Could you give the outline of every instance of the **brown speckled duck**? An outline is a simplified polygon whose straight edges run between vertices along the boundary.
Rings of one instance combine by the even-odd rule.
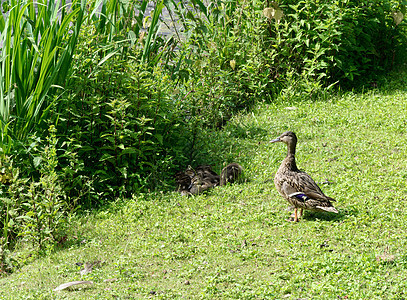
[[[279,137],[271,141],[273,143],[278,142],[282,142],[287,145],[288,151],[286,158],[283,161],[275,175],[274,182],[278,191],[290,204],[294,206],[294,221],[297,222],[301,216],[304,209],[315,211],[339,213],[332,205],[331,201],[335,201],[333,198],[326,196],[312,178],[306,173],[298,169],[295,160],[295,155],[297,139],[296,135],[292,131],[287,131],[279,136]],[[300,211],[298,215],[298,207]]]
[[[241,175],[243,171],[243,167],[240,164],[236,163],[231,163],[222,169],[220,177],[220,185],[222,186],[227,184],[228,183],[232,184],[233,183],[238,180]]]
[[[202,165],[194,169],[190,166],[184,171],[178,172],[175,176],[177,188],[177,191],[181,193],[181,195],[193,195],[201,193],[207,190],[215,187],[219,185],[220,178],[218,174],[212,170],[211,165]]]
[[[220,178],[218,174],[212,170],[211,166],[209,165],[201,165],[196,168],[195,173],[195,174],[191,180],[191,184],[190,191],[188,191],[192,194],[198,194],[215,187],[219,185]]]

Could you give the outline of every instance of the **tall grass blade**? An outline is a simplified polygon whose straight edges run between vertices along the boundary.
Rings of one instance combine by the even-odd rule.
[[[2,29],[0,40],[3,46],[0,55],[0,115],[2,144],[3,150],[10,139],[5,138],[9,134],[15,139],[23,141],[31,131],[44,121],[52,101],[55,90],[52,86],[59,85],[63,86],[71,64],[80,29],[83,22],[86,0],[74,0],[69,6],[65,0],[52,1],[40,0],[36,2],[37,12],[32,1],[28,0],[12,1],[12,7],[5,18],[0,21],[0,25]]]
[[[197,5],[202,13],[204,13],[205,16],[208,20],[208,15],[206,6],[205,5],[202,1],[198,0],[191,0],[191,2],[195,5]]]
[[[153,14],[151,24],[149,28],[142,55],[142,61],[144,62],[148,62],[151,52],[151,50],[153,47],[160,23],[160,19],[159,18],[161,14],[164,7],[164,0],[161,0],[156,6]]]

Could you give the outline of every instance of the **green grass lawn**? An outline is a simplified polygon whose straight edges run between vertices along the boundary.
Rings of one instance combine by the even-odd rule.
[[[205,195],[183,197],[176,193],[160,193],[144,195],[117,202],[104,210],[74,218],[65,247],[45,257],[33,261],[12,275],[0,279],[0,299],[138,299],[142,298],[179,299],[407,299],[407,216],[406,212],[407,182],[407,76],[403,75],[386,83],[381,84],[379,89],[362,93],[351,93],[316,102],[261,104],[250,114],[237,116],[220,132],[208,136],[207,152],[244,165],[247,182],[218,188]],[[300,223],[286,222],[289,216],[288,203],[277,193],[272,178],[286,154],[286,145],[268,143],[287,129],[293,131],[298,135],[297,165],[312,176],[326,194],[336,199],[335,206],[339,211],[338,215],[306,212]],[[61,284],[77,280],[91,280],[94,284],[57,292],[52,290]],[[81,276],[80,271],[84,262],[98,262],[90,273]]]

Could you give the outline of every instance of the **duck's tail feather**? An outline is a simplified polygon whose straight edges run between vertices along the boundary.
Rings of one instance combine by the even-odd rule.
[[[316,206],[317,208],[327,212],[338,213],[337,209],[336,209],[332,206],[330,207]]]

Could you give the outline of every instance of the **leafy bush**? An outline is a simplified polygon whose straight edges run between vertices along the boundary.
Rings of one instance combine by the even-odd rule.
[[[235,1],[225,1],[221,3],[213,0],[208,6],[208,17],[197,14],[192,21],[201,17],[202,26],[190,26],[188,34],[192,36],[183,46],[182,50],[189,54],[192,58],[186,67],[190,74],[190,79],[185,85],[188,90],[194,90],[192,103],[195,108],[192,115],[201,118],[204,124],[211,127],[222,127],[233,114],[240,110],[248,108],[260,99],[271,99],[277,91],[273,81],[268,73],[269,66],[265,65],[262,53],[261,39],[258,34],[258,13],[253,5],[247,1],[243,1],[239,4]]]
[[[158,68],[150,68],[142,63],[142,52],[137,49],[129,49],[127,60],[123,59],[120,53],[113,53],[108,59],[101,61],[98,55],[98,41],[84,35],[78,47],[72,77],[66,89],[70,91],[57,106],[59,118],[58,126],[61,139],[65,141],[62,146],[64,151],[61,162],[66,183],[65,189],[72,201],[91,207],[113,197],[124,196],[154,187],[163,187],[166,183],[168,174],[183,158],[183,148],[188,135],[183,114],[180,108],[181,99],[176,95],[170,78]],[[89,29],[92,35],[96,33]]]
[[[368,76],[372,80],[378,73],[391,68],[394,64],[394,56],[401,55],[402,45],[405,45],[406,39],[405,22],[397,24],[392,17],[393,12],[401,8],[394,1],[372,2],[357,1],[325,2],[305,1],[283,1],[275,8],[283,11],[284,15],[280,22],[274,19],[269,19],[268,25],[264,27],[263,34],[266,38],[265,50],[273,60],[268,63],[275,66],[272,73],[276,76],[292,72],[306,78],[313,78],[326,84],[338,82],[343,85],[363,78],[364,82]]]
[[[394,67],[400,57],[406,54],[406,21],[396,21],[395,15],[398,10],[405,11],[405,4],[393,1],[374,2],[346,1],[337,2],[331,1],[318,2],[305,0],[301,1],[279,1],[281,2],[247,1],[211,1],[208,7],[209,15],[204,27],[196,28],[187,46],[194,49],[194,65],[191,69],[195,91],[209,124],[219,124],[219,120],[226,119],[236,110],[250,106],[258,100],[273,100],[280,92],[286,98],[303,93],[305,99],[323,96],[334,84],[347,87],[371,81],[384,72]]]
[[[26,193],[23,193],[24,198],[21,204],[24,211],[23,215],[18,218],[22,219],[22,227],[19,235],[32,240],[34,246],[36,246],[41,250],[43,250],[47,241],[51,240],[51,245],[62,238],[61,230],[65,221],[66,204],[65,197],[60,185],[56,170],[58,163],[57,152],[56,145],[57,147],[56,129],[52,125],[49,130],[49,135],[46,142],[39,165],[40,178],[38,182],[31,182]]]

